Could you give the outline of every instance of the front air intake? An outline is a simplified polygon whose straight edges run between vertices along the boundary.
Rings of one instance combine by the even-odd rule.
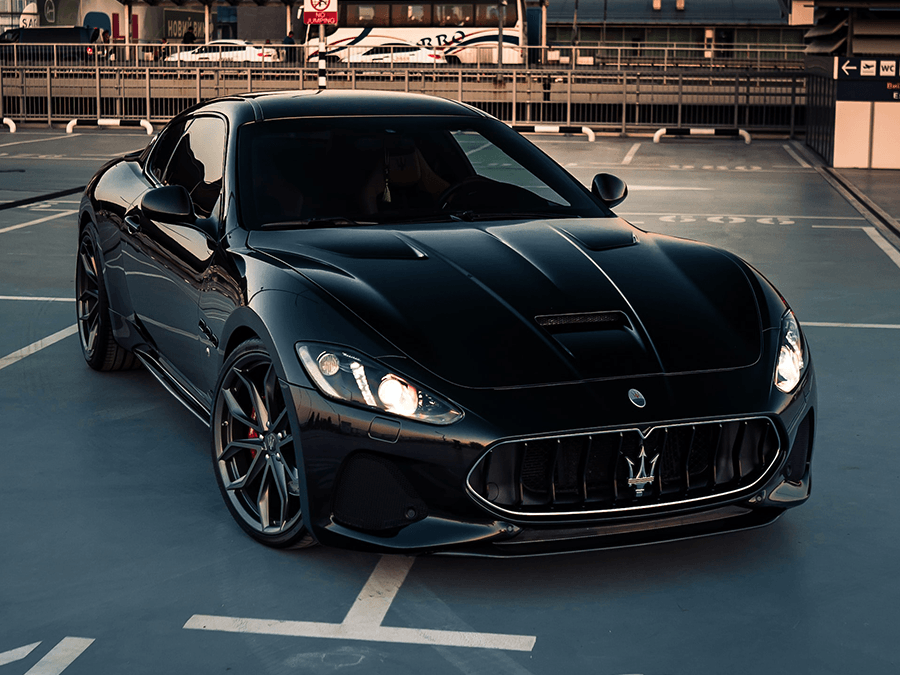
[[[334,500],[333,517],[336,522],[358,530],[378,532],[396,529],[422,519],[427,515],[426,505],[395,463],[378,455],[358,452],[345,461],[339,473]]]
[[[770,471],[779,456],[780,442],[773,424],[768,418],[745,419],[657,426],[646,430],[628,429],[499,443],[481,458],[469,475],[467,484],[478,500],[503,512],[520,515],[547,516],[629,511],[696,501],[708,501],[749,491]]]

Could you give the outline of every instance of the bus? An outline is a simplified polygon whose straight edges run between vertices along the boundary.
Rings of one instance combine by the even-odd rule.
[[[449,2],[445,0],[416,0],[404,2],[393,0],[340,0],[338,10],[338,24],[325,27],[325,53],[327,61],[348,63],[366,62],[366,53],[391,51],[395,61],[426,62],[429,55],[438,63],[461,64],[497,64],[502,21],[502,50],[500,54],[503,64],[519,64],[523,62],[525,42],[525,23],[524,0],[473,0],[469,2]],[[301,41],[309,58],[318,58],[318,26],[307,26],[307,37]],[[410,51],[414,48],[421,51],[423,59],[411,58]]]

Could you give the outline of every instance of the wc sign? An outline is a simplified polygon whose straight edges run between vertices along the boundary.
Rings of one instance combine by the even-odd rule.
[[[331,24],[336,25],[338,22],[338,0],[304,0],[303,15],[304,24],[312,25]]]
[[[885,77],[896,77],[897,73],[897,61],[880,61],[879,66],[879,72],[880,76]]]

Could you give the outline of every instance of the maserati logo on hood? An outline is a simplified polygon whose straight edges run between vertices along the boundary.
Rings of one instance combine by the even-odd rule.
[[[646,400],[641,392],[633,388],[629,390],[628,395],[629,399],[633,404],[639,408],[643,408],[646,404]]]
[[[658,453],[649,463],[649,470],[647,467],[647,462],[648,458],[642,441],[640,453],[637,459],[641,462],[637,468],[637,473],[635,474],[636,463],[627,457],[625,458],[629,466],[629,474],[628,485],[634,487],[636,497],[642,497],[647,489],[651,486],[655,479],[655,470],[660,455]]]

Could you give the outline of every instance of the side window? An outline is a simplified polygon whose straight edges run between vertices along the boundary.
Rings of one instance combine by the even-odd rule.
[[[180,121],[165,128],[156,143],[148,160],[146,168],[156,179],[162,181],[162,177],[168,164],[176,145],[182,134],[186,126],[187,120]]]
[[[207,217],[211,214],[222,188],[226,134],[226,125],[221,119],[213,117],[200,117],[195,119],[179,142],[166,169],[162,182],[167,185],[183,185],[191,195],[197,215]]]

